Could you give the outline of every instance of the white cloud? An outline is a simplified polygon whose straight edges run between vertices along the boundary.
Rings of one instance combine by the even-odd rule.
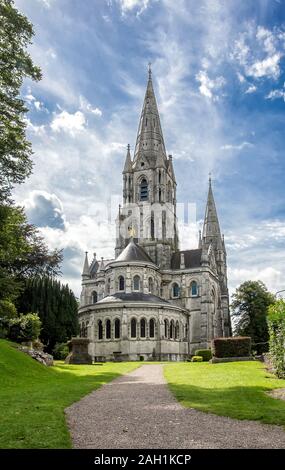
[[[196,80],[200,83],[199,90],[201,94],[211,99],[216,99],[219,98],[212,93],[219,89],[224,85],[225,85],[226,81],[224,77],[220,76],[215,79],[210,79],[208,76],[206,71],[199,71],[199,72],[196,76]]]
[[[78,132],[83,131],[85,127],[86,121],[84,114],[80,111],[77,111],[73,114],[64,110],[58,114],[55,114],[53,120],[50,125],[51,129],[55,132],[63,131],[68,133],[73,136]]]
[[[284,56],[285,34],[277,28],[270,30],[261,26],[257,26],[252,22],[247,25],[247,30],[239,34],[239,38],[235,41],[231,57],[242,69],[244,75],[256,79],[264,78],[277,80],[281,73],[281,60]]]
[[[56,0],[36,0],[40,3],[47,8],[50,8],[52,5]]]
[[[250,85],[245,92],[245,94],[250,94],[255,92],[256,90],[257,92],[257,87],[254,85]]]
[[[285,253],[284,249],[285,229],[285,222],[281,220],[276,219],[274,220],[264,220],[258,223],[241,224],[240,226],[235,226],[233,230],[225,234],[225,238],[228,257],[228,276],[231,293],[240,284],[248,280],[262,280],[273,293],[284,288],[285,264]]]
[[[43,136],[45,133],[45,125],[39,125],[33,124],[29,118],[24,119],[24,123],[25,122],[27,127],[27,131],[37,135],[39,136]]]
[[[246,71],[247,75],[256,78],[266,77],[271,78],[277,79],[280,75],[280,60],[282,56],[280,53],[275,53],[275,54],[260,61],[257,61],[250,66],[248,66]]]
[[[237,72],[237,76],[238,78],[240,83],[244,83],[246,80],[244,76],[239,72]]]
[[[94,107],[82,96],[79,97],[80,108],[82,111],[86,111],[91,113],[97,116],[100,116],[101,118],[102,114],[103,114],[101,109],[97,107]]]
[[[49,227],[58,228],[62,230],[65,229],[66,222],[65,221],[65,215],[63,211],[63,206],[61,201],[55,194],[49,193],[45,191],[39,190],[35,190],[30,193],[28,198],[23,201],[26,211],[28,217],[30,221],[34,224],[39,227]]]
[[[266,99],[274,100],[276,99],[280,99],[280,98],[284,100],[285,103],[285,82],[283,88],[284,89],[278,89],[270,91],[270,92],[266,97]]]
[[[221,145],[221,150],[241,150],[247,147],[253,147],[253,144],[249,142],[245,141],[240,144],[236,145],[230,144],[226,144],[222,146]]]
[[[123,14],[125,14],[135,9],[139,11],[137,11],[137,16],[141,14],[144,10],[146,10],[150,2],[150,0],[117,0],[120,5]]]

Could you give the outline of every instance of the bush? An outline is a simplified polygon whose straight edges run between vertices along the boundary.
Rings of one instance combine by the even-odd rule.
[[[285,300],[279,300],[269,307],[268,312],[269,340],[269,353],[272,364],[277,377],[281,378],[285,378]]]
[[[196,356],[196,355],[192,357],[192,362],[203,362],[203,357],[201,356]]]
[[[203,361],[209,361],[212,357],[212,353],[211,349],[200,349],[195,351],[195,356],[201,356],[203,359]]]
[[[11,302],[7,300],[0,300],[0,319],[8,319],[17,317],[17,311],[15,305]]]
[[[36,313],[30,313],[29,314],[23,315],[15,319],[10,320],[9,337],[12,340],[17,342],[30,341],[37,339],[40,334],[41,328],[41,321]]]
[[[69,353],[69,348],[67,343],[56,343],[54,347],[52,352],[54,359],[60,360],[64,360],[67,356]]]
[[[251,355],[251,337],[230,337],[228,338],[216,338],[212,340],[212,352],[213,356],[218,358],[235,357],[246,357]]]

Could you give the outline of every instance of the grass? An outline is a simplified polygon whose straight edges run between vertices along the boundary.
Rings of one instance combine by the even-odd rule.
[[[71,442],[64,415],[64,409],[85,395],[117,377],[138,367],[139,363],[106,363],[102,366],[90,365],[66,365],[62,362],[57,362],[54,367],[48,368],[16,349],[15,344],[0,339],[0,448],[71,448]]]
[[[265,393],[268,391],[279,388],[285,388],[285,380],[278,379],[266,371],[262,363],[250,361],[251,362],[239,362],[215,364],[205,363],[189,363],[169,364],[164,367],[164,373],[171,391],[183,406],[193,408],[205,412],[211,412],[218,415],[239,419],[257,420],[269,424],[285,425],[285,401],[272,398]]]

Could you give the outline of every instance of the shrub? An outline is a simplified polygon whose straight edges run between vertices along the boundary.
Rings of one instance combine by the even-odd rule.
[[[195,356],[201,356],[203,359],[203,361],[209,361],[212,357],[212,353],[211,349],[200,349],[195,351]]]
[[[272,364],[277,377],[281,378],[285,378],[285,300],[279,300],[269,307],[268,312],[269,340],[269,353]]]
[[[54,347],[52,352],[54,359],[60,360],[64,360],[67,356],[69,353],[69,348],[67,343],[56,343]]]
[[[213,356],[218,358],[233,357],[245,357],[251,355],[251,337],[230,337],[228,338],[216,338],[212,340],[212,352]]]
[[[196,355],[192,357],[192,362],[203,362],[203,357],[201,356],[196,356]]]
[[[16,308],[14,304],[8,300],[0,300],[0,319],[4,319],[4,318],[8,319],[17,317],[17,312]]]
[[[15,319],[10,320],[9,336],[11,340],[18,342],[28,341],[32,341],[38,338],[41,330],[41,321],[36,313],[30,313],[29,314],[23,315]]]

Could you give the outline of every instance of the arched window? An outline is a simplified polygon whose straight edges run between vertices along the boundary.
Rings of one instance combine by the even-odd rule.
[[[83,322],[81,326],[81,332],[80,336],[83,337],[84,337],[85,333],[85,323]]]
[[[168,320],[165,319],[164,322],[164,331],[165,329],[164,334],[165,338],[168,338]]]
[[[154,289],[154,285],[153,280],[151,277],[149,277],[148,282],[148,287],[149,293],[153,294]]]
[[[111,279],[109,278],[108,277],[106,289],[107,294],[110,294],[110,289]]]
[[[141,181],[140,186],[140,199],[141,201],[145,201],[148,200],[148,184],[146,179],[144,177]]]
[[[120,321],[121,320],[117,319],[115,321],[115,337],[116,339],[120,338]]]
[[[154,319],[151,319],[149,323],[149,334],[150,338],[154,338],[155,334],[155,323]]]
[[[153,240],[155,237],[155,232],[154,219],[154,215],[152,211],[151,216],[151,222],[150,220],[151,228],[151,239]]]
[[[180,292],[179,285],[176,283],[174,283],[172,287],[172,294],[173,298],[175,298],[179,297]]]
[[[99,320],[98,323],[98,339],[101,340],[103,339],[103,325],[101,320]]]
[[[111,337],[111,322],[108,318],[108,320],[106,320],[106,339],[110,339]]]
[[[136,338],[137,336],[137,322],[135,318],[134,317],[131,321],[131,338]]]
[[[88,337],[88,333],[89,321],[87,321],[86,324],[85,331],[85,335],[83,335],[87,338]]]
[[[146,323],[145,319],[141,319],[140,324],[140,337],[145,338],[146,334]]]
[[[177,320],[175,327],[175,339],[179,339],[179,323]]]
[[[124,291],[125,287],[125,281],[123,276],[119,276],[119,291]]]
[[[175,321],[171,320],[170,325],[170,338],[173,339],[174,337],[174,322]]]
[[[136,291],[140,291],[140,278],[137,274],[135,277],[134,275],[133,282],[133,290]]]
[[[196,281],[192,281],[190,287],[191,298],[192,297],[197,297],[198,295],[198,286]]]
[[[96,303],[98,299],[98,295],[96,291],[95,290],[92,294],[92,303]]]

